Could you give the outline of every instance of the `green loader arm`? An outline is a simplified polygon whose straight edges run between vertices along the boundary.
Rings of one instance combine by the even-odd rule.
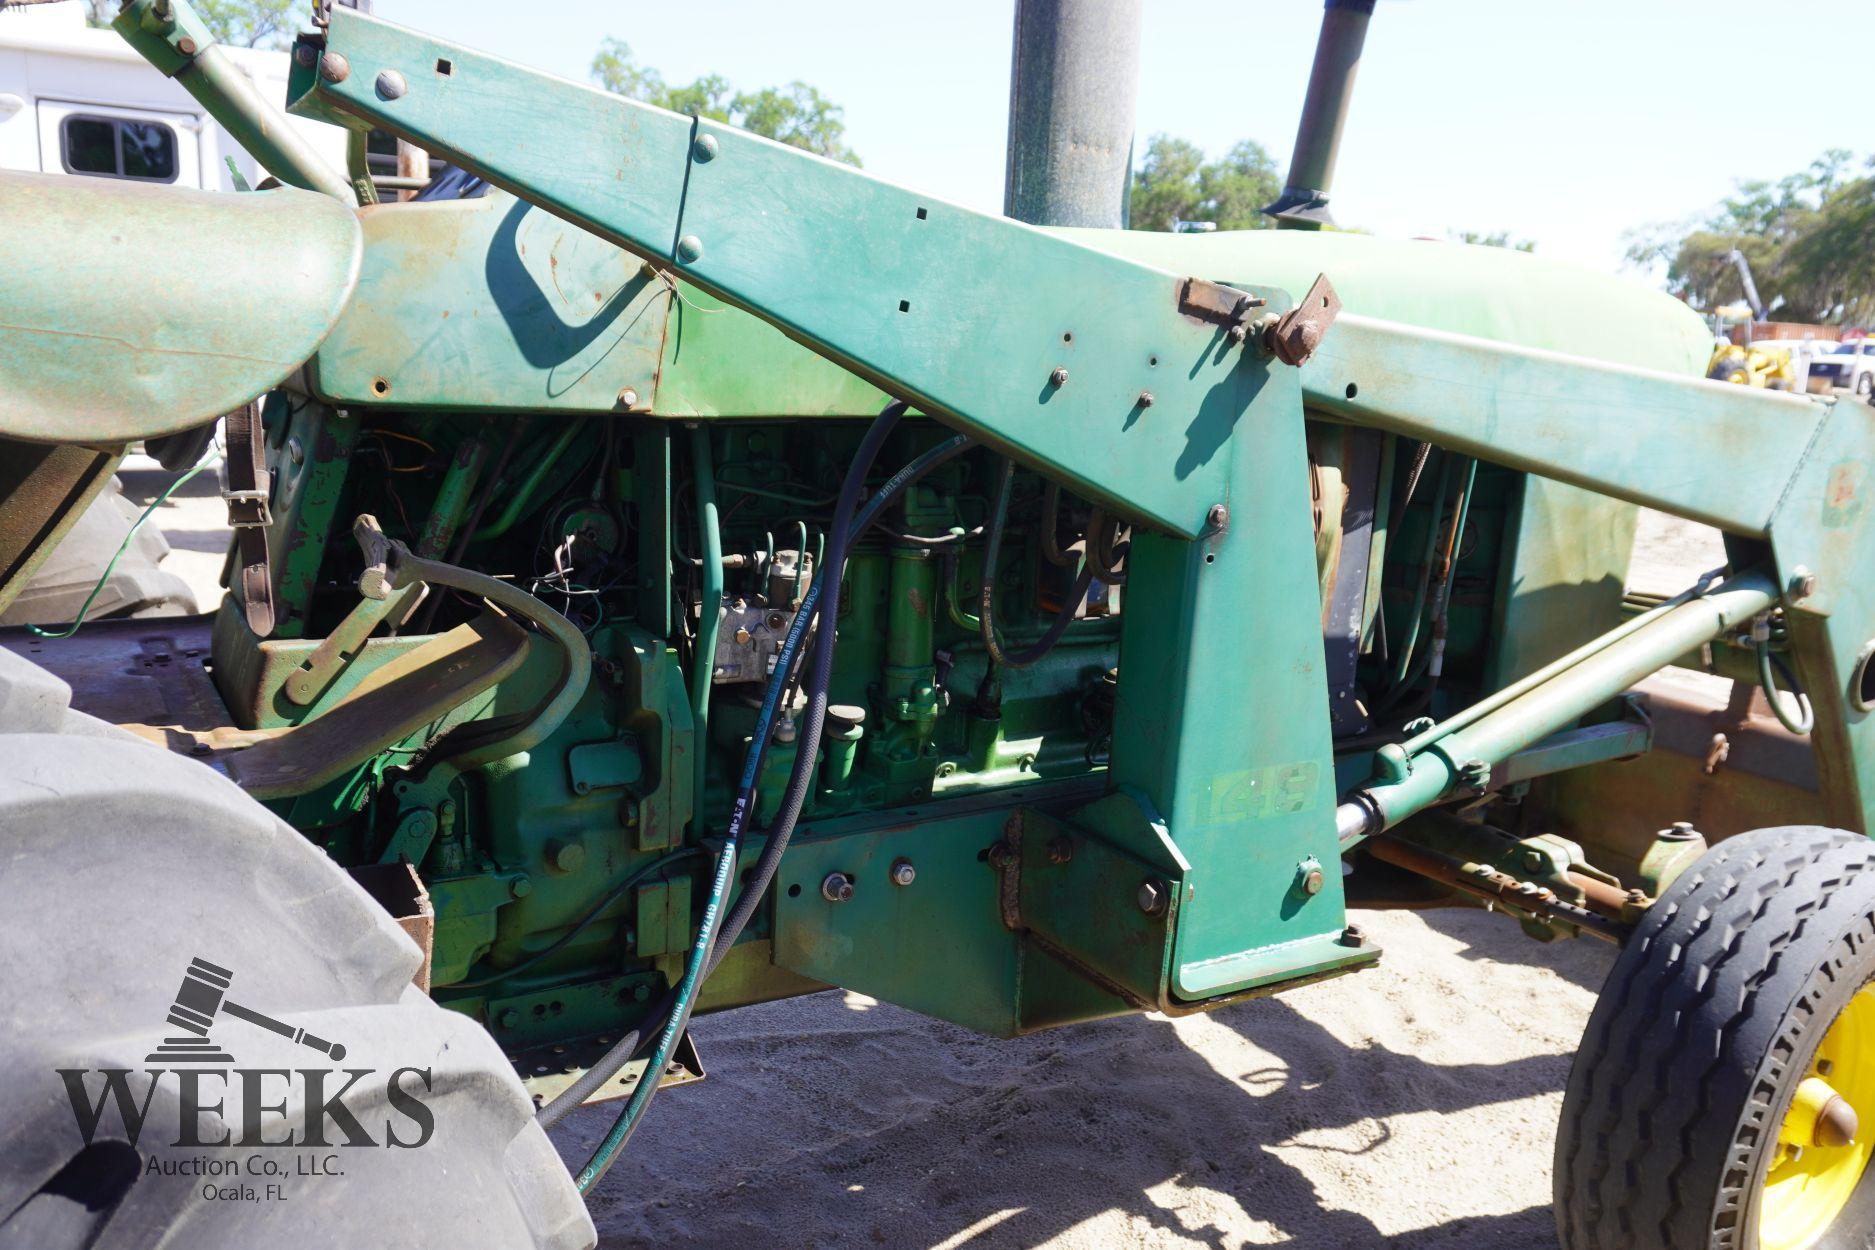
[[[302,43],[291,91],[297,113],[394,132],[758,315],[826,357],[1142,524],[1132,552],[1112,778],[1137,810],[1118,819],[1111,804],[1083,815],[1119,848],[1176,876],[1172,994],[1194,1000],[1311,974],[1360,956],[1342,943],[1339,883],[1301,900],[1294,884],[1349,843],[1463,792],[1478,774],[1614,696],[1628,682],[1769,608],[1781,597],[1792,618],[1793,654],[1817,704],[1819,761],[1830,802],[1844,825],[1867,829],[1868,751],[1845,687],[1875,623],[1860,493],[1870,455],[1862,412],[1362,318],[1345,317],[1299,371],[1282,366],[1192,296],[1194,278],[1122,259],[1002,218],[975,213],[782,145],[534,72],[346,10],[335,11],[329,31]],[[1739,536],[1738,560],[1767,566],[1714,602],[1621,639],[1613,657],[1492,710],[1459,739],[1490,754],[1457,759],[1442,735],[1428,735],[1345,796],[1335,795],[1316,614],[1284,607],[1315,601],[1302,442],[1302,404],[1718,525]],[[1289,296],[1238,280],[1237,286],[1279,312]]]

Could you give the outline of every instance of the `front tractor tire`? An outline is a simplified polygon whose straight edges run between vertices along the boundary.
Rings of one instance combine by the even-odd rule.
[[[1843,831],[1810,826],[1758,830],[1717,845],[1669,888],[1640,924],[1616,961],[1587,1027],[1566,1091],[1554,1166],[1555,1217],[1563,1250],[1694,1250],[1870,1250],[1875,1240],[1875,1009],[1875,841]]]

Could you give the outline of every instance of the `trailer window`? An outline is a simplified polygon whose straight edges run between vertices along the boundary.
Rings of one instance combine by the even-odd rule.
[[[173,183],[177,176],[177,136],[172,128],[160,122],[77,115],[64,118],[61,129],[63,164],[72,173]]]

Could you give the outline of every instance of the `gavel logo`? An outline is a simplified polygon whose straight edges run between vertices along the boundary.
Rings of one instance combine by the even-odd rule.
[[[330,1042],[227,999],[226,994],[234,973],[197,957],[191,961],[166,1019],[169,1023],[196,1036],[165,1038],[156,1052],[146,1057],[150,1062],[233,1062],[207,1035],[218,1014],[241,1019],[329,1056],[335,1062],[343,1059],[347,1050],[342,1044]]]

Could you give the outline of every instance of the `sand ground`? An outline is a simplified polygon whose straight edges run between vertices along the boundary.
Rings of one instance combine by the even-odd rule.
[[[1428,913],[1351,913],[1385,951],[1379,966],[1353,976],[1188,1019],[1132,1017],[1000,1042],[839,990],[703,1019],[693,1029],[709,1079],[661,1094],[625,1157],[590,1201],[603,1246],[769,1247],[1137,1247],[1553,1247],[1549,1167],[1562,1086],[1613,949],[1587,939],[1543,947],[1497,916],[1456,908]],[[189,578],[212,604],[226,540],[208,473],[159,513],[174,550],[166,566]],[[1723,558],[1710,530],[1644,516],[1635,584],[1671,592]],[[553,1135],[569,1165],[578,1167],[610,1123],[616,1103],[573,1115]],[[125,480],[132,498],[151,499],[158,478],[132,473]]]

